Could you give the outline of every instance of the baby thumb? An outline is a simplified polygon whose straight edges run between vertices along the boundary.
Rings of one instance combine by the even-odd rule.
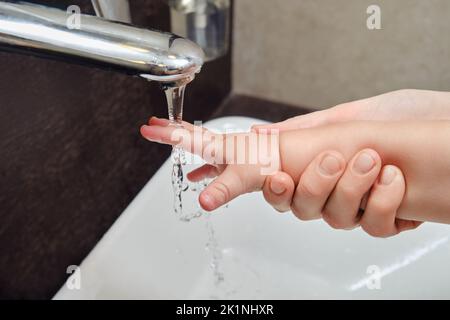
[[[240,195],[247,193],[245,181],[240,174],[236,167],[228,166],[221,175],[208,185],[208,187],[200,194],[199,201],[202,208],[207,211],[212,211],[224,205]]]

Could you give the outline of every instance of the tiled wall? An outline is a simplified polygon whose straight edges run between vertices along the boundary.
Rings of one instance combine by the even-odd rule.
[[[446,0],[306,0],[235,0],[233,87],[235,92],[313,108],[320,108],[401,88],[421,88],[450,91],[450,1]],[[367,6],[377,4],[381,9],[381,30],[367,30]]]

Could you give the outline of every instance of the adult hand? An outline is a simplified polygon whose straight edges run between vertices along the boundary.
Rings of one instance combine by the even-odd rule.
[[[404,185],[392,184],[384,188],[376,187],[376,180],[382,181],[382,178],[357,174],[354,168],[358,161],[359,153],[350,161],[345,171],[337,169],[339,160],[343,156],[333,151],[328,151],[318,155],[302,175],[299,183],[296,187],[290,176],[283,172],[279,172],[266,180],[263,191],[265,199],[277,210],[281,212],[292,210],[295,215],[303,220],[309,220],[323,218],[333,227],[350,228],[349,224],[339,225],[340,216],[349,203],[360,203],[361,209],[366,209],[368,204],[383,202],[384,206],[396,211],[395,204],[399,201],[392,195],[398,195],[398,189],[404,189]],[[276,124],[254,126],[252,130],[275,129],[283,131],[309,128],[339,122],[359,120],[388,121],[411,120],[419,119],[424,120],[450,119],[450,93],[419,90],[400,90],[370,98],[342,104],[332,108],[292,118]],[[382,216],[379,206],[370,205],[370,216],[377,217]],[[394,166],[384,166],[382,172],[396,172],[401,174],[400,169]],[[378,162],[379,158],[374,150],[369,150]],[[370,194],[366,192],[368,185],[374,185]],[[331,174],[324,174],[322,166],[326,167]],[[390,230],[386,230],[385,235],[391,234]],[[351,194],[345,191],[352,189]],[[347,197],[342,196],[347,193]]]

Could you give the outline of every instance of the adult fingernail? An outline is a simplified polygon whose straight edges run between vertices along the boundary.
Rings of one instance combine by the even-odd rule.
[[[270,187],[272,192],[278,195],[280,195],[286,191],[286,189],[284,185],[279,182],[275,181],[277,180],[272,180],[270,183]]]
[[[362,152],[358,157],[354,163],[353,167],[356,172],[360,174],[365,174],[369,172],[375,165],[375,161],[373,157],[369,154],[366,152]]]
[[[322,160],[320,164],[320,170],[323,174],[328,176],[332,176],[339,172],[342,168],[341,163],[338,158],[330,154],[327,154]]]
[[[380,184],[384,185],[388,185],[392,183],[395,178],[397,174],[396,170],[393,167],[389,166],[388,166],[383,169],[383,170],[380,181]]]

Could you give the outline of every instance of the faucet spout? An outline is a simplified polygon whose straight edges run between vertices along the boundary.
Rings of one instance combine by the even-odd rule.
[[[161,82],[174,82],[192,78],[201,69],[204,59],[204,54],[201,48],[193,42],[170,33],[138,28],[132,25],[105,20],[101,18],[82,14],[76,17],[80,25],[71,25],[71,14],[58,9],[21,2],[0,2],[0,50],[4,50],[37,55],[70,62],[86,64],[96,67],[101,67],[144,77],[144,78]]]

